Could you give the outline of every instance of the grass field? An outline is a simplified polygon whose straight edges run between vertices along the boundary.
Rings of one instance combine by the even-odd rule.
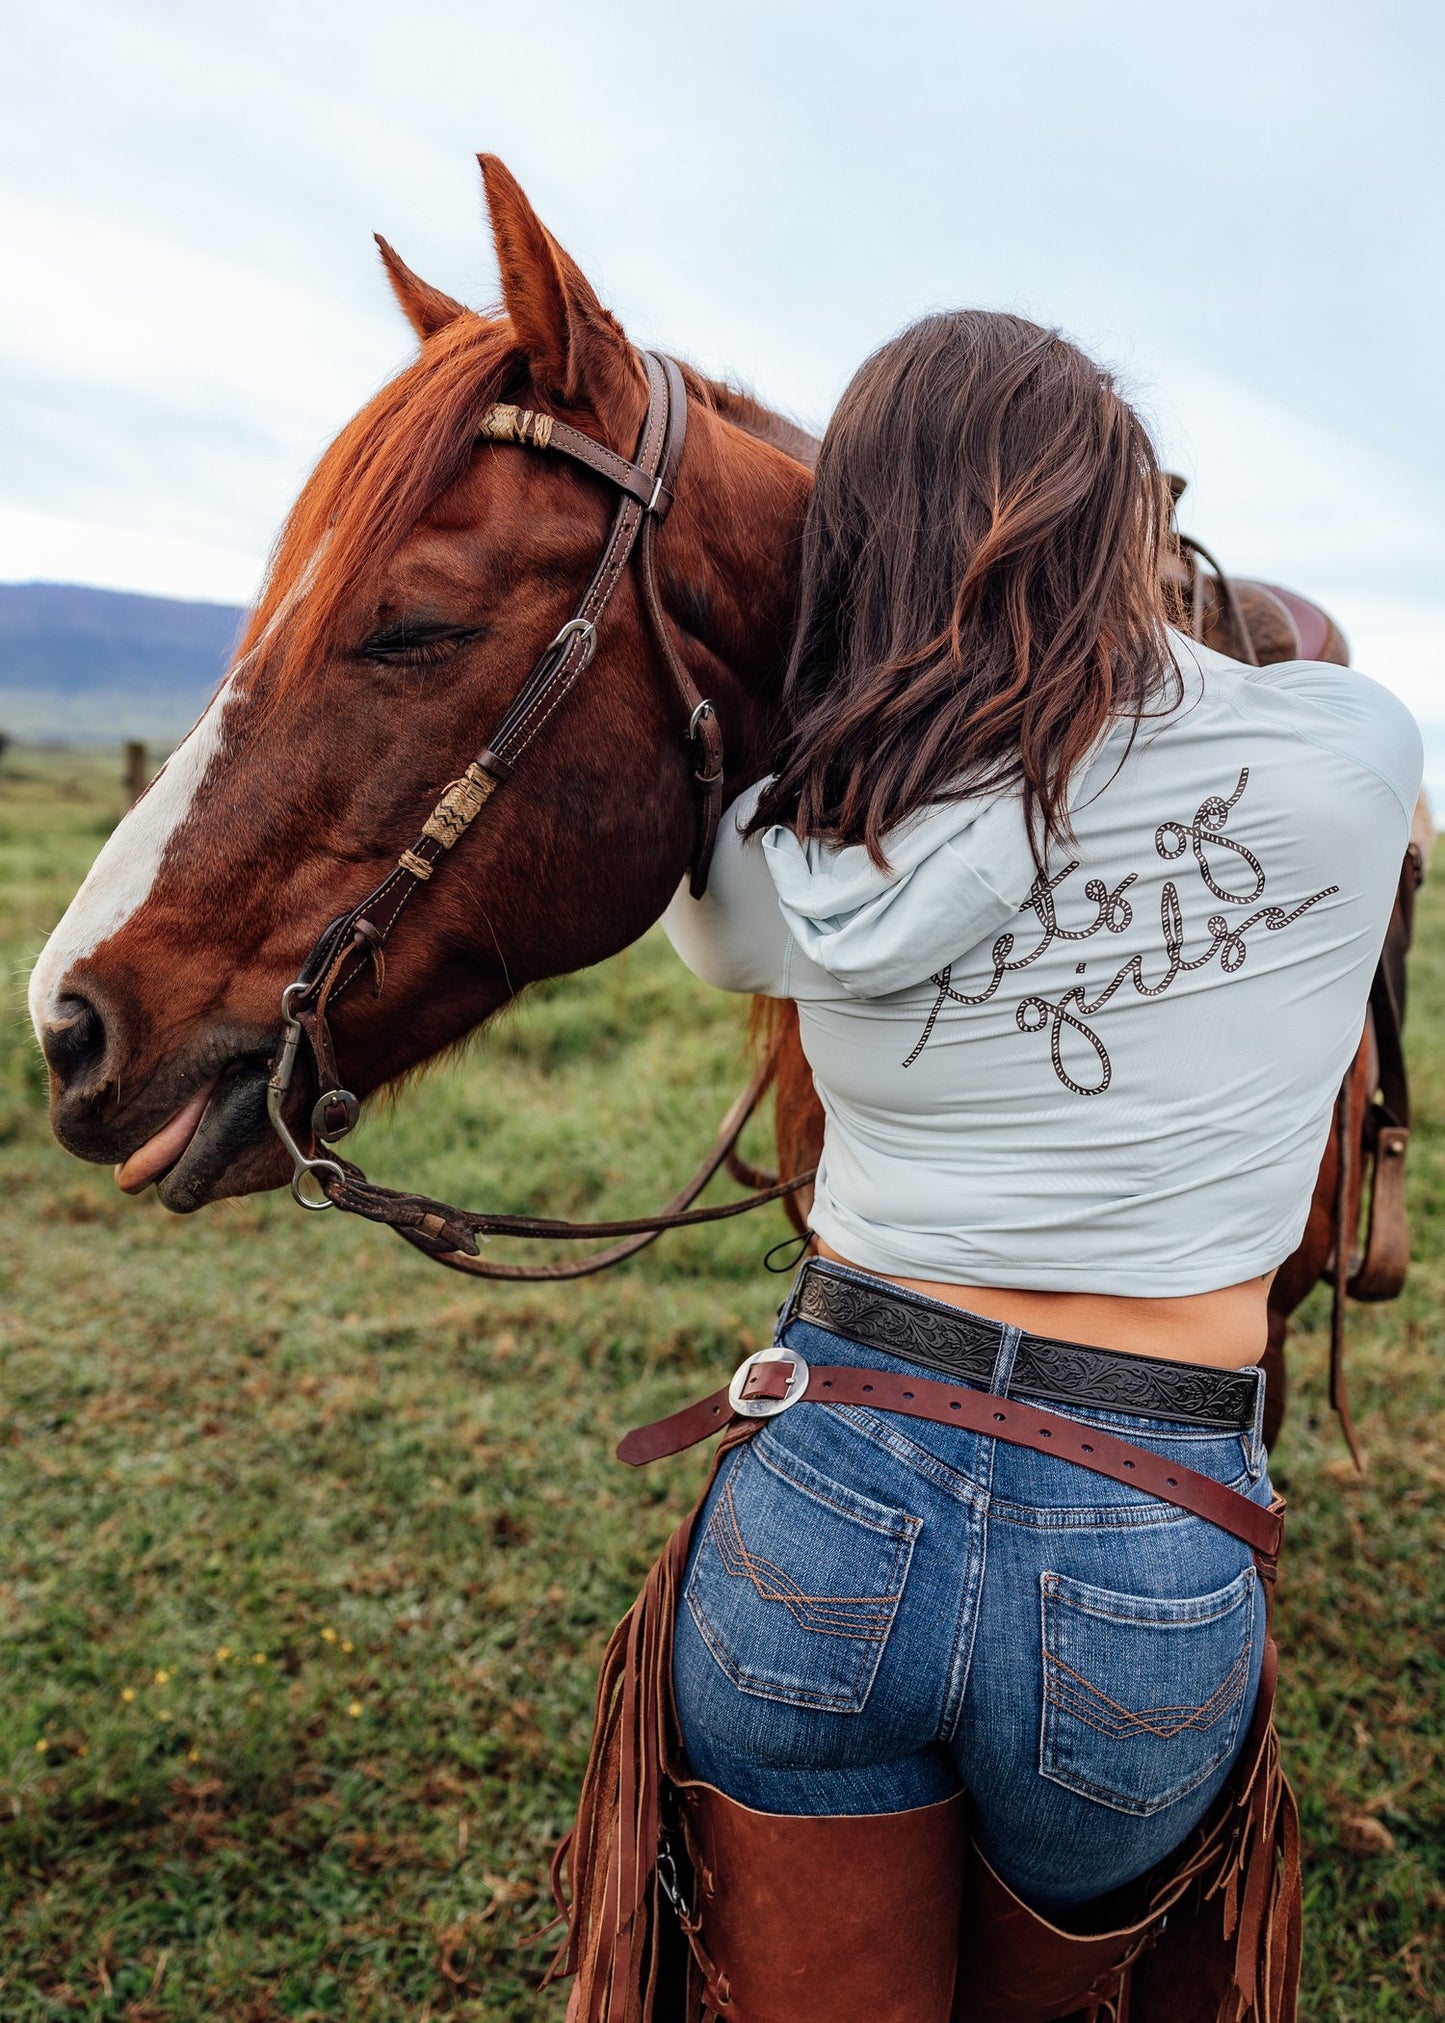
[[[540,1991],[547,1855],[566,1822],[586,1748],[597,1653],[701,1475],[696,1455],[635,1476],[610,1459],[618,1431],[691,1398],[765,1338],[781,1283],[760,1268],[782,1213],[675,1237],[609,1278],[550,1289],[475,1287],[433,1268],[381,1231],[259,1198],[184,1220],[117,1194],[107,1172],[71,1162],[47,1138],[42,1070],[23,1016],[23,973],[121,807],[118,760],[14,751],[0,765],[0,945],[6,980],[0,1060],[0,1445],[5,1548],[0,1576],[0,2019],[53,2020],[560,2019],[560,1996]],[[1411,1156],[1416,1267],[1401,1302],[1352,1314],[1354,1395],[1371,1471],[1356,1479],[1322,1399],[1324,1306],[1309,1306],[1292,1348],[1294,1399],[1273,1472],[1293,1504],[1280,1604],[1284,1676],[1280,1722],[1306,1825],[1308,2023],[1445,2016],[1445,1833],[1441,1514],[1445,1495],[1445,881],[1424,891],[1410,1034],[1419,1124]],[[740,1079],[741,1008],[691,982],[655,936],[607,966],[537,994],[470,1052],[365,1125],[358,1154],[375,1176],[477,1203],[578,1214],[647,1208],[687,1169]]]

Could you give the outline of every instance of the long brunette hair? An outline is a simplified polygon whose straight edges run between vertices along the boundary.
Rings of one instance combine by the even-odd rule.
[[[1146,429],[1105,372],[1059,334],[1013,315],[966,310],[927,317],[872,355],[849,384],[824,438],[804,534],[799,617],[785,683],[779,769],[760,799],[750,832],[783,822],[802,836],[865,846],[881,866],[888,831],[926,805],[992,790],[1020,789],[1037,857],[1049,838],[1069,836],[1069,778],[1112,720],[1143,717],[1179,677],[1167,636],[1161,563],[1171,498]]]

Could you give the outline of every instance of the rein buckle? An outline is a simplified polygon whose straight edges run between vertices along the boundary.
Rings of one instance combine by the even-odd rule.
[[[344,1137],[354,1129],[359,1118],[360,1106],[357,1098],[351,1091],[334,1087],[321,1095],[313,1107],[311,1118],[311,1127],[316,1137],[329,1143]]]

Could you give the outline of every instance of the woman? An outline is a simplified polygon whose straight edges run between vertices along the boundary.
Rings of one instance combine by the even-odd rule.
[[[1300,1238],[1336,1092],[1356,1046],[1421,777],[1414,720],[1387,690],[1336,666],[1243,667],[1169,630],[1159,567],[1169,498],[1145,429],[1104,372],[1058,335],[1012,316],[970,312],[929,317],[875,354],[849,387],[823,442],[809,519],[777,774],[735,805],[702,900],[678,897],[665,924],[681,957],[709,983],[794,1000],[828,1126],[812,1216],[813,1252],[783,1313],[781,1343],[808,1362],[945,1373],[1111,1431],[1268,1503],[1261,1423],[1268,1280]],[[1049,1920],[1067,1919],[1168,1856],[1219,1794],[1249,1730],[1263,1652],[1264,1599],[1248,1548],[1222,1528],[1064,1461],[962,1431],[851,1408],[783,1412],[724,1460],[694,1533],[675,1633],[673,1687],[691,1772],[771,1827],[779,1875],[809,1862],[820,1917],[840,1915],[825,1837],[789,1834],[786,1822],[873,1816],[891,1871],[915,1858],[926,1891],[941,1806],[966,1791],[978,1846],[1004,1883]],[[850,2018],[867,1921],[841,1925],[835,1978],[817,2013]],[[782,1986],[809,1946],[760,1920],[756,1935]],[[907,1932],[894,1934],[898,2018],[933,2012],[909,2006]]]

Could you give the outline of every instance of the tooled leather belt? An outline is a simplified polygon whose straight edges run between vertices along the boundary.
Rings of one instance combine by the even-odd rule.
[[[1103,1410],[1242,1433],[1253,1426],[1261,1376],[1257,1370],[1218,1369],[1055,1340],[1025,1332],[1019,1340],[1007,1389],[1010,1395],[1087,1410]],[[782,1321],[797,1319],[875,1351],[911,1361],[986,1391],[990,1388],[1005,1325],[879,1281],[812,1260],[802,1268]]]
[[[1082,1419],[1061,1416],[1032,1399],[965,1381],[946,1382],[854,1364],[809,1364],[797,1348],[780,1343],[747,1356],[727,1386],[665,1418],[629,1432],[617,1446],[618,1458],[635,1467],[676,1454],[721,1431],[725,1434],[722,1451],[755,1433],[764,1422],[805,1403],[818,1407],[852,1406],[949,1426],[1048,1455],[1148,1494],[1219,1526],[1249,1544],[1262,1576],[1272,1580],[1282,1535],[1283,1499],[1277,1497],[1267,1506],[1152,1449],[1133,1444]],[[787,1311],[795,1311],[820,1277],[836,1287],[842,1275],[820,1266],[806,1275]],[[1171,1375],[1250,1376],[1258,1373],[1217,1373],[1194,1366],[1156,1365]],[[1067,1344],[1045,1344],[1113,1362],[1140,1360]],[[850,1340],[858,1344],[867,1319],[852,1315]],[[872,1294],[873,1280],[845,1279],[848,1289]],[[914,1304],[915,1297],[889,1287],[881,1296]],[[1205,1421],[1196,1409],[1196,1423],[1223,1424],[1221,1417]],[[1167,1416],[1179,1416],[1179,1403],[1170,1401]],[[935,1303],[919,1300],[925,1312]]]

